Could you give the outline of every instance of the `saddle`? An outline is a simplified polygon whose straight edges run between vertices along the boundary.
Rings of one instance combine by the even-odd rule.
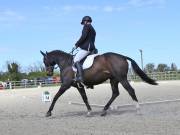
[[[91,67],[93,63],[95,57],[98,56],[98,51],[99,50],[95,49],[94,50],[90,52],[87,56],[80,61],[80,65],[81,64],[83,69],[86,69]],[[73,65],[72,67],[74,72],[77,72],[77,70]]]

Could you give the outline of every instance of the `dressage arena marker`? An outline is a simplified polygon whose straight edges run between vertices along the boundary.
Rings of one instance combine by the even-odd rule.
[[[144,105],[159,104],[165,103],[176,102],[180,102],[180,99],[174,99],[172,100],[166,100],[152,101],[139,103],[139,105],[142,105],[140,106]],[[122,105],[118,105],[110,106],[111,111],[112,110],[116,110],[122,108],[136,106],[133,104],[124,104]],[[67,104],[74,105],[79,105],[80,106],[85,105],[85,103],[73,102],[69,101],[69,103]],[[100,108],[104,108],[105,105],[95,104],[90,104],[90,106]]]
[[[47,102],[51,102],[51,96],[49,92],[50,91],[44,91],[42,94],[42,101],[46,103]]]

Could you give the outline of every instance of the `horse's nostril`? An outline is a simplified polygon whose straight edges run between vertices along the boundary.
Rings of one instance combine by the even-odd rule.
[[[48,77],[49,76],[52,76],[53,74],[53,72],[47,72]]]

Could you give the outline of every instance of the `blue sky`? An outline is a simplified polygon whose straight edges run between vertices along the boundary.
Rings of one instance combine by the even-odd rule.
[[[93,20],[93,25],[97,32],[96,41],[96,45],[100,53],[108,52],[110,51],[126,55],[132,58],[140,64],[140,54],[139,49],[143,49],[144,64],[153,63],[157,66],[158,63],[164,63],[170,65],[173,61],[180,69],[180,1],[176,0],[104,0],[98,1],[93,0],[89,1],[81,0],[0,0],[0,70],[4,71],[6,61],[15,61],[19,63],[24,70],[30,65],[42,61],[42,57],[39,51],[50,51],[58,49],[69,52],[81,35],[82,26],[80,24],[81,18],[86,15],[90,15]]]

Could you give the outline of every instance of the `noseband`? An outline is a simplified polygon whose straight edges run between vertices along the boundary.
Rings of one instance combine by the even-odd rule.
[[[59,68],[57,67],[59,66],[53,67],[55,66],[48,66],[47,69],[51,69],[51,70]]]

